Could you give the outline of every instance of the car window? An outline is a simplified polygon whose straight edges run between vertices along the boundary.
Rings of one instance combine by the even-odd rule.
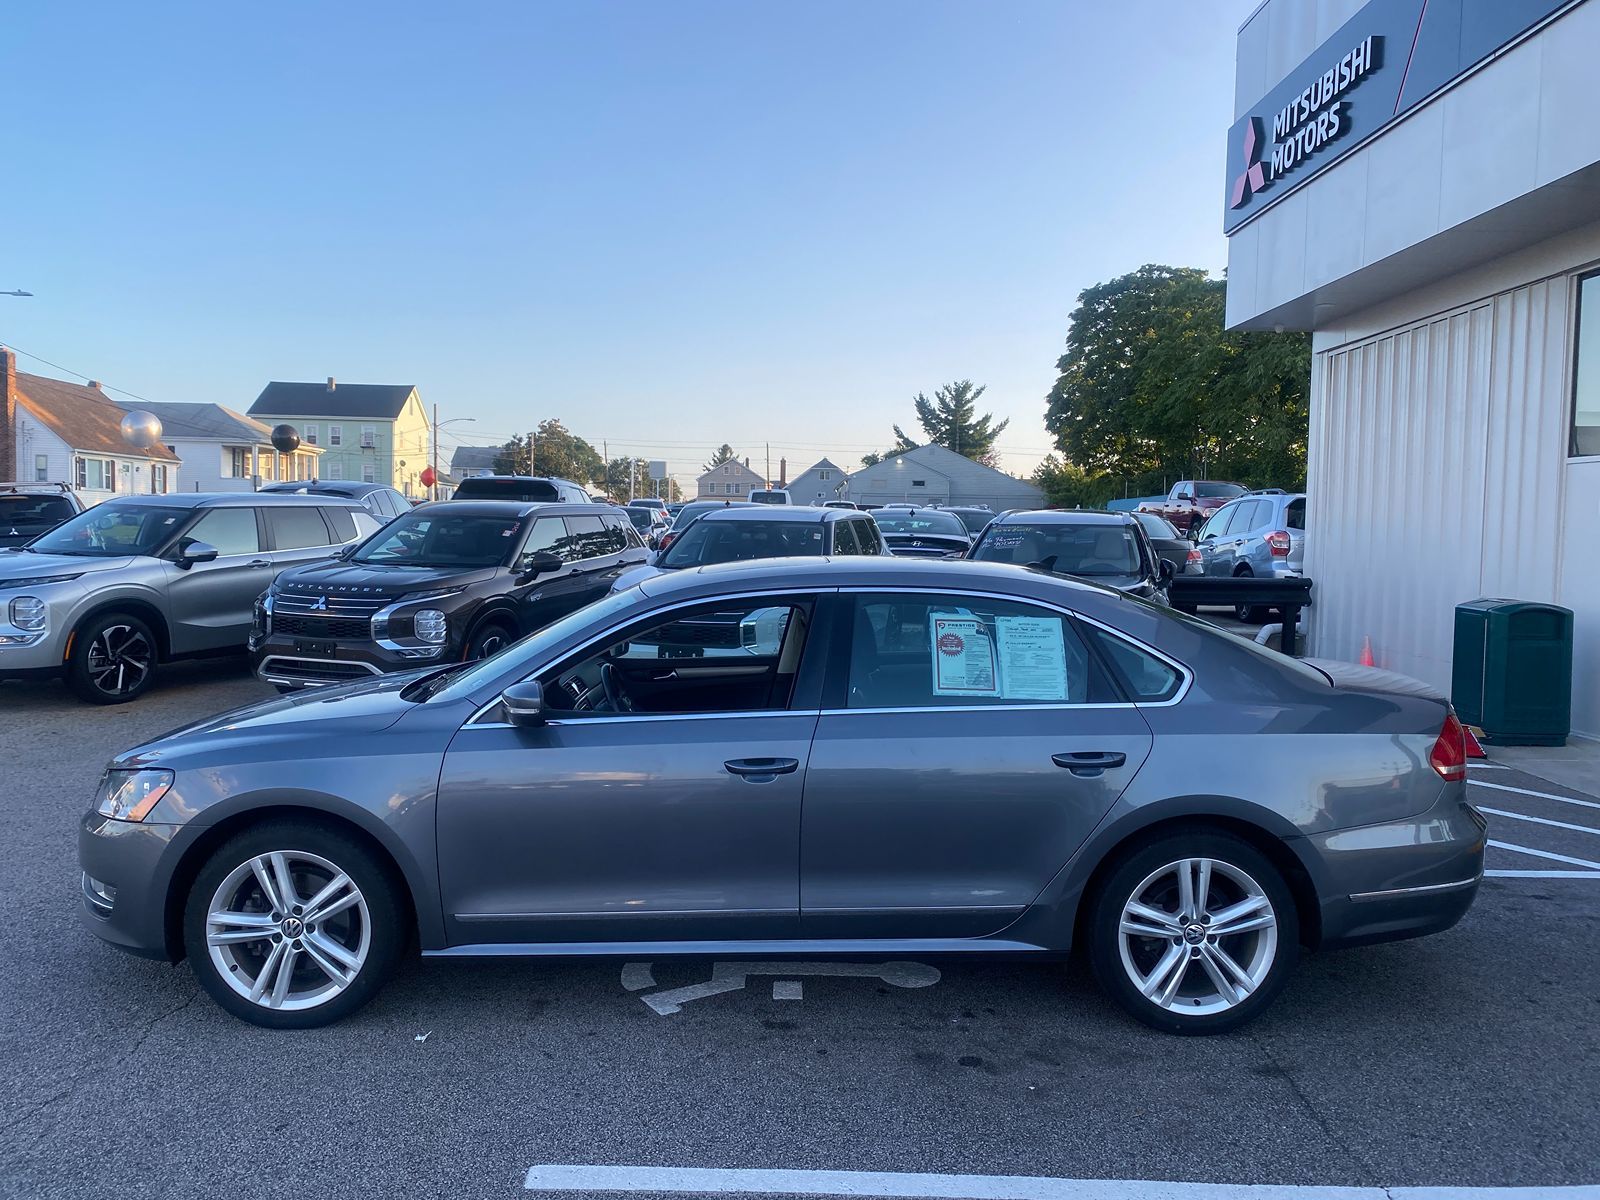
[[[810,601],[757,597],[685,606],[620,631],[540,676],[552,716],[575,717],[621,713],[672,715],[689,713],[782,710],[789,704],[809,623]],[[662,659],[693,663],[692,668],[662,669]]]
[[[820,522],[781,520],[719,520],[707,519],[693,523],[664,554],[658,565],[674,568],[787,556],[817,556],[822,553],[823,530]]]
[[[1228,525],[1236,513],[1239,506],[1235,503],[1226,505],[1219,509],[1204,523],[1199,532],[1199,538],[1214,537],[1220,536],[1225,533]]]
[[[542,552],[553,552],[560,554],[560,545],[565,541],[567,534],[565,522],[559,517],[543,517],[533,522],[520,556],[524,560],[535,554]]]
[[[1270,507],[1269,502],[1261,500],[1240,502],[1238,514],[1230,523],[1229,534],[1246,534],[1259,527],[1264,519],[1265,511]]]
[[[518,517],[452,513],[448,505],[427,509],[394,519],[352,556],[352,561],[362,563],[438,567],[492,567],[503,562],[522,527]]]
[[[854,522],[840,521],[833,524],[833,537],[834,547],[832,553],[837,556],[856,556],[862,553],[854,528]]]
[[[75,515],[75,511],[70,501],[64,497],[38,494],[0,495],[0,524],[16,527],[54,525]]]
[[[599,514],[589,514],[564,517],[568,536],[555,548],[565,561],[571,562],[600,557],[620,551],[626,543],[620,539],[615,529],[607,529]]]
[[[1134,644],[1085,623],[1080,626],[1083,635],[1097,647],[1108,661],[1119,685],[1128,698],[1137,702],[1158,702],[1168,700],[1177,694],[1183,683],[1183,675],[1166,662]]]
[[[969,533],[974,534],[980,533],[994,516],[992,512],[985,510],[962,510],[955,513]]]
[[[214,546],[221,556],[250,554],[260,552],[261,547],[256,518],[256,509],[245,507],[224,507],[207,510],[181,540],[184,545],[200,542]],[[326,533],[324,529],[321,535],[326,540]]]
[[[1199,482],[1191,485],[1191,489],[1198,498],[1220,498],[1236,497],[1244,494],[1245,490],[1241,485],[1231,483],[1211,482]]]
[[[1049,562],[1052,573],[1090,578],[1136,575],[1141,573],[1141,557],[1136,528],[1133,524],[1075,524],[1064,522],[1010,522],[990,527],[971,556],[976,560],[1024,565]]]
[[[1179,537],[1177,531],[1166,519],[1155,513],[1136,512],[1132,514],[1142,527],[1149,537],[1175,539]]]
[[[858,542],[864,555],[881,555],[884,548],[880,532],[875,522],[871,520],[854,520],[849,522],[856,530]]]
[[[1060,613],[1018,601],[962,595],[949,596],[896,594],[856,596],[845,701],[849,708],[924,708],[977,705],[1076,704],[1107,701],[1118,698],[1093,662],[1072,621]]]
[[[1288,529],[1295,530],[1304,530],[1306,501],[1303,496],[1292,500],[1285,506],[1285,522]]]
[[[352,541],[356,536],[356,525],[354,513],[349,509],[334,507],[327,507],[320,510],[333,529],[336,540],[343,542]]]
[[[329,545],[330,535],[317,507],[309,506],[297,507],[270,508],[266,510],[267,521],[276,550],[286,550]]]

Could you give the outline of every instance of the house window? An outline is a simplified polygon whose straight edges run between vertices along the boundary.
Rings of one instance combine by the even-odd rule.
[[[167,494],[167,467],[163,464],[153,464],[151,468],[151,494]]]
[[[49,471],[48,456],[44,454],[39,454],[35,456],[34,476],[36,481],[47,481],[49,476]]]
[[[911,481],[911,486],[916,487],[926,487],[926,480],[914,480]]]
[[[343,445],[343,430],[342,425],[338,425],[330,424],[328,428],[328,441],[330,446],[337,447]]]
[[[376,428],[372,425],[362,425],[360,431],[360,447],[366,449],[374,448],[376,440]]]
[[[114,460],[91,458],[79,458],[77,462],[77,487],[82,490],[96,490],[115,491],[116,483],[116,472]]]
[[[828,469],[821,469],[818,474],[819,480],[826,481],[831,479],[832,471]]]
[[[362,464],[361,473],[361,482],[370,484],[375,482],[375,465],[369,462]]]
[[[1600,456],[1600,272],[1580,279],[1577,313],[1574,377],[1573,415],[1570,452],[1574,456]]]
[[[304,427],[304,439],[307,444],[312,445],[317,445],[319,435],[318,426],[314,424],[309,424]]]
[[[725,475],[731,474],[733,469],[731,465],[724,465],[722,472]]]
[[[238,479],[247,478],[249,474],[249,453],[245,448],[237,447],[228,447],[228,477]]]
[[[332,461],[324,465],[323,478],[330,480],[342,480],[344,476],[342,461]]]

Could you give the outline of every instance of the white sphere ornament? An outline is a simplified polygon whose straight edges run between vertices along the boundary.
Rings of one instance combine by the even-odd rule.
[[[163,428],[159,418],[147,411],[135,410],[125,414],[120,423],[121,437],[131,446],[142,449],[148,449],[158,444],[162,436]]]

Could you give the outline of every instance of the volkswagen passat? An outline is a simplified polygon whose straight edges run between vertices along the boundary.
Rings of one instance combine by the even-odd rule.
[[[1142,1022],[1179,1034],[1228,1030],[1262,1011],[1290,973],[1301,949],[1411,937],[1448,928],[1469,908],[1481,877],[1485,822],[1466,802],[1463,734],[1445,699],[1415,681],[1365,668],[1293,661],[1192,619],[1117,593],[1015,566],[861,558],[768,560],[665,573],[568,616],[487,660],[278,699],[197,724],[117,757],[79,831],[84,919],[99,936],[136,953],[189,961],[205,989],[228,1011],[264,1026],[306,1027],[345,1016],[370,998],[413,938],[426,956],[704,955],[924,957],[946,952],[1063,956],[1081,942],[1106,991]],[[733,613],[754,630],[747,654],[692,657],[697,621]]]

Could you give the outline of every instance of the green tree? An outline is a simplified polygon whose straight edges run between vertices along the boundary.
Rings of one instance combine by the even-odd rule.
[[[1104,476],[1109,495],[1155,493],[1182,476],[1230,479],[1256,486],[1304,486],[1311,341],[1307,334],[1229,333],[1224,327],[1226,285],[1200,269],[1147,265],[1132,273],[1084,290],[1070,319],[1066,353],[1057,362],[1059,376],[1047,399],[1046,423],[1066,461],[1090,480]]]
[[[1059,508],[1101,508],[1116,495],[1116,483],[1110,476],[1103,474],[1091,474],[1080,467],[1063,461],[1054,454],[1046,457],[1033,474],[1031,481],[1043,491],[1047,505]]]
[[[707,472],[735,458],[736,454],[731,445],[724,443],[715,451],[710,460],[703,468],[703,472]]]
[[[601,489],[613,500],[624,503],[632,497],[652,497],[657,495],[657,481],[651,479],[649,473],[649,460],[644,458],[617,457],[610,460],[606,465]],[[659,485],[661,497],[673,502],[682,499],[682,489],[670,475]]]
[[[919,392],[914,401],[914,408],[927,443],[939,445],[986,465],[995,466],[995,441],[1008,425],[1009,419],[994,424],[992,412],[976,416],[976,404],[987,388],[962,379],[937,389],[932,399]],[[899,443],[897,451],[912,448],[917,444],[896,424],[894,431]]]
[[[558,418],[548,418],[539,425],[533,435],[533,456],[530,464],[527,440],[519,434],[503,446],[495,464],[496,473],[529,474],[567,479],[587,486],[603,478],[604,464],[600,452],[584,439],[570,432]]]

